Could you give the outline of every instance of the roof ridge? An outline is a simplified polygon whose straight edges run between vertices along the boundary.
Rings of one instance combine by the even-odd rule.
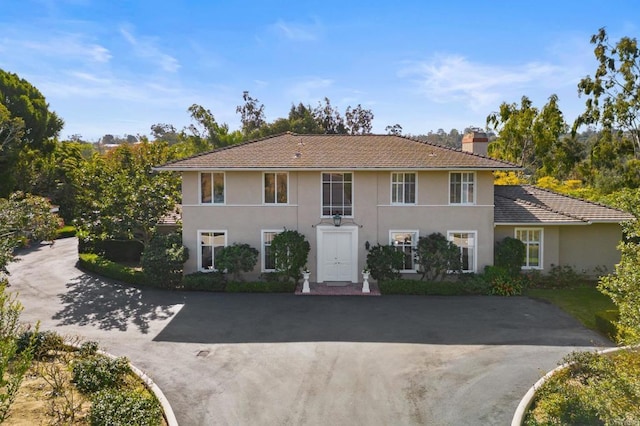
[[[590,221],[582,217],[566,212],[551,208],[551,207],[533,202],[523,199],[519,198],[515,198],[499,194],[494,194],[494,196],[500,197],[523,203],[528,205],[537,207],[550,212],[558,214],[585,222],[590,222]],[[505,186],[518,186],[522,187],[531,185],[502,185]],[[561,193],[557,195],[562,195]]]

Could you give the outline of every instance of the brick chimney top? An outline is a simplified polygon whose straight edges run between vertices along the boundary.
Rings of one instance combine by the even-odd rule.
[[[487,156],[488,150],[488,144],[489,140],[487,135],[485,132],[477,131],[472,131],[464,135],[462,139],[462,151],[468,152],[484,156]]]

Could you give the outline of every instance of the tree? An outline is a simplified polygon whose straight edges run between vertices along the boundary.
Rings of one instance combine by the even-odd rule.
[[[180,233],[175,232],[164,235],[155,235],[151,240],[149,245],[144,251],[142,255],[141,262],[146,280],[156,286],[171,288],[177,288],[180,284],[182,280],[183,264],[188,258],[188,251],[182,244],[182,237]]]
[[[0,142],[2,146],[0,153],[0,196],[6,196],[16,189],[15,182],[15,165],[20,153],[26,149],[35,150],[44,153],[50,152],[52,145],[51,140],[58,135],[64,123],[55,113],[49,110],[49,106],[41,93],[27,81],[14,74],[0,69],[0,133]]]
[[[242,244],[234,243],[233,245],[222,248],[219,253],[216,254],[216,266],[218,270],[224,270],[227,274],[232,274],[235,281],[242,281],[241,272],[249,272],[253,270],[257,262],[259,253],[256,249],[247,244]]]
[[[314,110],[314,116],[322,129],[320,133],[327,134],[342,134],[346,133],[346,130],[344,121],[337,110],[330,105],[330,101],[326,96],[324,99],[324,105],[319,102],[317,107]]]
[[[401,135],[402,133],[402,127],[400,124],[396,124],[394,125],[390,125],[386,126],[385,131],[390,135]]]
[[[275,260],[275,267],[276,271],[287,279],[297,283],[300,278],[302,268],[306,265],[310,249],[310,245],[303,235],[294,230],[286,230],[277,234],[273,239],[271,243],[271,250]]]
[[[153,166],[165,163],[173,159],[173,153],[166,142],[151,143],[145,141],[136,145],[121,145],[102,156],[96,155],[91,161],[84,165],[81,172],[85,177],[78,192],[79,209],[81,213],[78,222],[81,229],[98,239],[127,239],[140,241],[146,249],[155,233],[157,224],[160,219],[175,208],[180,199],[179,177],[169,172],[156,172],[152,170]]]
[[[544,175],[556,170],[556,156],[559,151],[559,141],[561,136],[566,133],[568,129],[562,113],[557,106],[558,99],[557,95],[551,95],[548,102],[541,111],[534,107],[529,97],[523,96],[520,105],[503,103],[499,106],[499,111],[490,114],[487,118],[487,127],[494,129],[498,132],[498,138],[489,145],[489,156],[519,164],[525,168],[525,173],[532,175]]]
[[[225,123],[219,124],[211,111],[198,104],[194,104],[187,108],[194,123],[183,129],[178,136],[180,143],[178,149],[182,156],[192,155],[237,143],[242,140],[242,134],[239,132],[229,132],[229,126]],[[156,128],[159,131],[171,131],[172,127],[162,129]]]
[[[636,159],[640,159],[640,50],[635,38],[623,37],[615,44],[611,43],[604,27],[600,28],[598,32],[591,37],[591,44],[595,45],[594,52],[598,65],[594,77],[588,76],[582,79],[578,85],[578,92],[587,96],[584,113],[579,116],[574,123],[573,128],[574,133],[580,125],[600,124],[605,132],[625,132],[631,140]]]
[[[374,116],[373,112],[369,109],[364,109],[359,103],[355,108],[347,107],[345,114],[345,126],[348,134],[354,135],[359,134],[370,134],[372,129],[372,123]]]
[[[242,131],[247,139],[251,138],[251,135],[262,128],[266,123],[264,112],[264,104],[259,104],[259,100],[250,96],[248,91],[243,91],[243,97],[244,105],[237,106],[236,113],[241,114]]]

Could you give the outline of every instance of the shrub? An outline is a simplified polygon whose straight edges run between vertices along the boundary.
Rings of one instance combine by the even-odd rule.
[[[50,351],[54,351],[62,349],[64,345],[64,340],[58,333],[51,331],[33,331],[29,330],[22,333],[17,341],[17,353],[20,353],[31,348],[35,359],[43,359]]]
[[[428,236],[420,238],[417,244],[417,256],[422,274],[422,279],[426,279],[432,281],[445,278],[444,277],[448,271],[458,273],[462,271],[462,262],[459,248],[440,233],[433,233]]]
[[[56,234],[55,238],[57,239],[73,237],[76,236],[76,229],[73,225],[68,225],[63,227],[56,230],[55,234]]]
[[[224,270],[229,274],[233,275],[234,280],[238,281],[242,281],[241,272],[247,272],[252,271],[257,263],[259,251],[247,244],[242,244],[234,243],[233,245],[224,247],[216,254],[216,267],[220,270]]]
[[[182,277],[182,288],[186,290],[201,290],[219,292],[225,291],[226,282],[224,274],[219,271],[214,271],[210,272],[199,272],[187,275]]]
[[[94,341],[86,341],[81,344],[79,348],[79,355],[82,357],[88,357],[92,356],[96,354],[99,348],[99,346],[98,342]]]
[[[144,247],[141,242],[132,240],[105,240],[90,234],[83,230],[78,230],[76,233],[78,237],[78,249],[79,253],[94,253],[114,262],[139,262],[141,258]]]
[[[105,277],[136,285],[145,284],[146,280],[142,271],[138,271],[132,268],[124,266],[103,258],[97,254],[89,253],[81,253],[79,256],[79,267],[87,271],[92,272]]]
[[[151,426],[160,425],[162,421],[162,412],[159,404],[154,397],[145,395],[132,391],[126,392],[118,391],[111,389],[106,389],[96,394],[92,399],[92,404],[89,415],[90,424],[93,426]]]
[[[490,287],[490,294],[502,296],[510,296],[522,294],[523,286],[523,279],[520,275],[514,276],[510,274],[508,270],[502,267],[494,266],[486,266],[483,277]]]
[[[373,277],[377,282],[400,279],[400,275],[399,270],[403,267],[404,261],[404,253],[397,250],[391,245],[378,245],[371,247],[367,255],[367,267],[369,268],[372,279]]]
[[[130,372],[129,362],[125,357],[111,358],[101,355],[95,355],[75,361],[72,368],[72,380],[80,391],[84,393],[91,393],[99,391],[103,389],[122,385],[126,374]]]
[[[515,238],[507,237],[496,244],[495,249],[495,258],[494,265],[503,268],[511,275],[515,276],[520,274],[523,263],[524,265],[526,247],[523,242]]]
[[[309,243],[302,234],[294,230],[285,230],[274,237],[271,243],[271,250],[275,260],[275,270],[283,275],[287,280],[291,280],[297,284],[301,276],[301,270],[306,265],[310,248]]]
[[[250,293],[294,293],[297,284],[288,280],[286,281],[256,282],[229,282],[226,286],[226,291],[229,293],[241,293],[245,292]]]
[[[162,288],[176,288],[182,283],[182,278],[183,266],[188,257],[188,251],[182,244],[182,235],[176,232],[168,234],[154,236],[145,250],[142,256],[141,262],[146,281],[150,285]]]

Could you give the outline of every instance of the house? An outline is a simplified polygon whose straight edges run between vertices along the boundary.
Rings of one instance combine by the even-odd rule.
[[[274,261],[270,253],[270,243],[275,235],[285,229],[296,230],[305,235],[311,246],[308,262],[312,281],[323,282],[341,281],[358,282],[366,261],[367,249],[376,244],[392,244],[407,254],[402,273],[409,277],[418,275],[412,251],[420,237],[439,231],[460,247],[464,272],[480,272],[493,262],[494,242],[508,235],[522,239],[527,247],[526,267],[547,271],[552,264],[568,263],[582,269],[602,264],[611,269],[618,258],[616,243],[621,237],[620,221],[630,219],[627,213],[529,187],[494,187],[493,171],[519,170],[516,165],[486,157],[488,140],[482,132],[465,135],[461,151],[397,135],[303,135],[286,133],[216,150],[162,165],[157,170],[182,172],[182,206],[183,244],[189,249],[190,257],[185,266],[185,273],[214,270],[216,253],[223,247],[235,243],[247,243],[261,251],[260,260],[254,271],[255,276],[274,270]],[[599,246],[598,257],[585,253],[585,248]]]

